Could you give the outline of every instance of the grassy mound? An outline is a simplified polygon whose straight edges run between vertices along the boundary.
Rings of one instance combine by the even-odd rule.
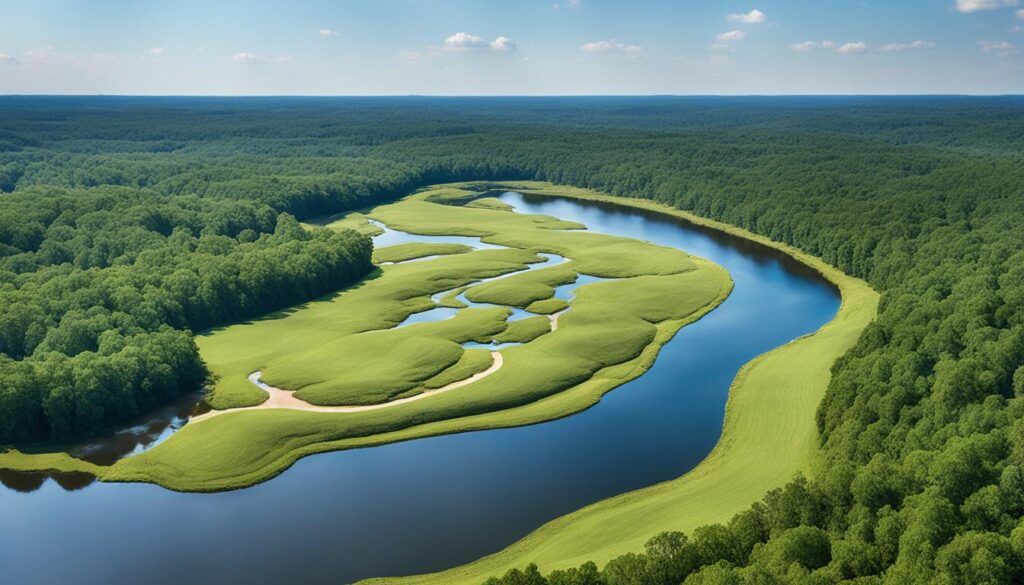
[[[465,297],[474,302],[487,303],[520,307],[525,307],[536,301],[551,299],[556,286],[573,283],[578,275],[572,268],[565,265],[560,265],[553,267],[524,273],[507,278],[484,283],[469,289]]]
[[[488,351],[480,349],[471,349],[465,351],[457,363],[423,383],[423,389],[437,389],[468,378],[487,369],[492,363],[492,357]]]
[[[526,307],[527,310],[534,313],[550,315],[566,309],[569,307],[569,303],[561,299],[556,298],[552,298],[533,302]]]
[[[501,343],[513,342],[524,343],[529,342],[550,331],[550,324],[549,319],[545,316],[537,316],[518,320],[510,323],[505,331],[494,337],[494,341]]]

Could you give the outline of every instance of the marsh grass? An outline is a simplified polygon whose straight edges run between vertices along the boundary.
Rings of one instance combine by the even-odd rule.
[[[474,236],[509,248],[479,250],[380,268],[375,277],[345,291],[269,317],[225,327],[197,337],[201,352],[217,379],[209,400],[217,409],[257,404],[265,395],[245,378],[258,369],[268,384],[295,391],[298,397],[322,405],[376,404],[466,378],[487,367],[486,351],[462,349],[464,341],[521,340],[528,343],[503,349],[503,366],[492,374],[469,385],[419,401],[357,413],[318,413],[269,409],[228,413],[183,428],[161,445],[102,470],[101,476],[107,481],[146,481],[183,491],[210,491],[243,487],[273,477],[304,455],[446,433],[529,424],[566,416],[591,406],[607,391],[645,372],[661,347],[679,329],[718,305],[732,288],[724,269],[680,251],[631,239],[585,232],[578,224],[540,215],[524,215],[497,209],[431,203],[437,192],[428,189],[399,202],[319,223],[328,226],[369,224],[368,217],[409,233]],[[430,295],[467,287],[470,298],[547,310],[563,309],[566,302],[551,297],[554,286],[574,281],[579,273],[617,279],[583,285],[553,332],[544,315],[508,323],[509,307],[462,308],[454,318],[393,328],[410,315],[435,307]],[[539,253],[564,255],[570,262],[479,285],[483,279],[519,272],[543,260]],[[476,191],[442,187],[445,199]],[[453,303],[458,290],[441,301]]]

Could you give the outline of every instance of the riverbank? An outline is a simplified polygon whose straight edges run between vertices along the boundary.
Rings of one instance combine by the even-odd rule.
[[[560,187],[534,182],[512,182],[492,185],[533,195],[570,198],[647,210],[736,236],[782,251],[816,271],[839,289],[843,301],[835,317],[817,331],[764,354],[744,366],[730,387],[722,434],[715,449],[698,466],[678,479],[610,498],[550,522],[504,550],[464,566],[437,573],[397,579],[375,579],[364,582],[369,585],[478,584],[509,569],[537,563],[543,572],[576,566],[589,560],[601,564],[624,553],[640,551],[647,539],[663,531],[688,531],[706,524],[724,522],[800,472],[812,475],[817,454],[817,434],[814,415],[827,387],[832,363],[847,351],[877,313],[878,294],[863,281],[850,276],[804,252],[735,227],[689,214],[654,202],[608,196],[581,189]]]
[[[390,399],[401,400],[406,387],[419,393],[430,380],[458,366],[459,343],[488,339],[502,333],[509,308],[463,309],[454,319],[387,329],[428,308],[430,295],[538,263],[537,253],[556,253],[572,260],[558,268],[614,280],[586,285],[550,332],[524,345],[503,349],[504,366],[492,375],[451,392],[395,407],[345,415],[272,409],[232,412],[183,428],[160,446],[97,471],[104,481],[145,481],[180,491],[218,491],[246,487],[275,476],[306,455],[437,435],[538,423],[574,414],[595,404],[603,394],[648,370],[661,347],[682,327],[699,319],[727,298],[733,284],[723,268],[683,252],[630,239],[581,231],[579,225],[540,216],[520,216],[502,208],[458,207],[426,202],[429,190],[398,203],[378,207],[367,214],[393,228],[417,233],[478,238],[505,249],[476,250],[425,261],[385,266],[376,277],[339,294],[268,318],[219,330],[198,338],[203,355],[220,381],[211,400],[219,407],[253,406],[265,400],[267,395],[246,380],[251,371],[263,370],[266,383],[299,390],[297,397],[317,405],[353,404],[347,382],[373,380],[375,389],[390,386],[352,372],[381,372],[373,359],[396,347],[403,356],[429,355],[428,363],[383,372],[390,376],[408,376],[415,384],[397,387]],[[544,300],[565,278],[560,272],[550,283],[513,276],[520,302]],[[446,363],[421,349],[420,343],[442,349]],[[351,366],[327,356],[359,356]],[[332,384],[309,383],[311,374]]]

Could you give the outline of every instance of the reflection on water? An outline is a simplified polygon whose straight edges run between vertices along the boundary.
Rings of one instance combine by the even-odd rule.
[[[211,409],[199,393],[189,393],[179,397],[169,404],[131,420],[122,427],[85,441],[57,448],[45,447],[41,449],[47,452],[57,451],[97,465],[108,466],[123,458],[144,452],[163,442],[186,424],[190,416],[201,414]],[[54,483],[68,491],[79,490],[93,483],[96,478],[92,474],[81,472],[62,473],[52,472],[23,472],[0,469],[0,483],[15,491],[26,493],[38,490],[49,477]],[[22,447],[23,452],[30,453],[35,450],[31,447]]]
[[[707,244],[684,248],[690,254],[706,257],[704,251],[711,253],[723,247],[740,254],[762,266],[778,265],[788,273],[806,278],[832,288],[838,299],[838,291],[815,270],[778,249],[744,238],[730,234],[680,218],[641,208],[628,208],[601,201],[591,201],[541,195],[522,194],[517,192],[492,192],[486,196],[500,198],[516,207],[516,211],[523,213],[539,213],[567,219],[557,214],[571,210],[578,211],[577,217],[584,217],[593,224],[586,224],[589,231],[619,235],[648,240],[661,245],[673,246],[681,238],[665,238],[664,226],[675,226],[701,236],[707,240]],[[700,241],[694,238],[691,243]]]
[[[96,477],[90,473],[82,472],[26,472],[0,469],[0,483],[10,489],[22,493],[31,493],[41,488],[47,479],[51,479],[65,491],[74,491],[85,488],[96,481]]]
[[[158,445],[187,423],[189,416],[209,411],[209,407],[198,393],[190,393],[181,396],[173,402],[159,409],[141,416],[127,423],[124,427],[71,447],[65,450],[69,455],[99,465],[108,466],[125,457],[141,453]]]
[[[180,585],[184,558],[190,583],[244,582],[253,585],[293,582],[335,585],[373,576],[429,572],[467,562],[502,548],[549,520],[603,498],[683,475],[710,452],[720,435],[729,385],[742,365],[760,354],[818,328],[835,314],[840,302],[833,288],[812,271],[763,246],[643,212],[593,204],[508,194],[500,197],[524,213],[543,213],[584,224],[592,229],[678,247],[718,263],[730,272],[736,287],[723,304],[696,323],[684,328],[663,348],[652,368],[643,376],[618,388],[582,414],[527,427],[450,435],[304,458],[273,480],[246,490],[212,494],[181,494],[150,485],[94,483],[71,493],[53,481],[22,477],[3,479],[31,493],[0,487],[0,581],[28,585],[72,582]]]

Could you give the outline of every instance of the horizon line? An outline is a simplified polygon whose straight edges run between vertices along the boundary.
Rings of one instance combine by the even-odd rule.
[[[108,93],[19,93],[17,94],[0,94],[0,99],[9,98],[67,98],[78,97],[101,98],[477,98],[481,99],[496,98],[696,98],[700,97],[723,98],[843,97],[1024,97],[1024,93],[823,93],[819,94],[807,93],[695,93],[691,94],[663,93],[654,93],[632,94],[627,93],[561,94],[419,94],[415,93],[403,94],[240,94]]]

